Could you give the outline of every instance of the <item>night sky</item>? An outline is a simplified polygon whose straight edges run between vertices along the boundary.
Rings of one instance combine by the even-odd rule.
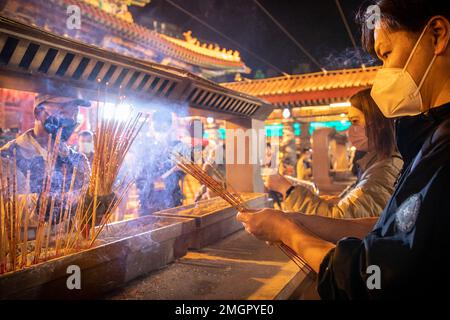
[[[320,71],[265,14],[252,0],[171,0],[189,11],[280,69],[288,74]],[[361,63],[359,56],[354,49],[338,11],[335,0],[258,0],[326,69],[333,69],[359,67]],[[256,58],[205,27],[164,0],[153,0],[145,8],[133,7],[131,10],[137,22],[145,24],[148,17],[161,21],[174,24],[180,27],[183,31],[192,30],[194,36],[204,41],[216,43],[229,49],[238,49],[247,65],[253,69],[251,79],[259,68],[267,76],[274,76],[280,73]],[[355,22],[355,15],[364,0],[340,0],[341,4],[358,45],[360,45],[360,33],[359,28]],[[377,62],[363,53],[363,61],[367,66]]]

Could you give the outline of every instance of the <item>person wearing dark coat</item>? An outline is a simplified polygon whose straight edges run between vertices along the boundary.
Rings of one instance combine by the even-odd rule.
[[[448,298],[438,289],[450,287],[450,278],[446,274],[450,253],[450,198],[448,194],[450,177],[450,2],[437,0],[380,0],[373,3],[380,9],[379,22],[371,24],[371,10],[362,10],[363,39],[367,48],[376,54],[383,63],[374,82],[371,94],[384,116],[397,119],[398,147],[405,161],[405,167],[392,196],[379,219],[369,218],[344,220],[298,214],[294,215],[269,209],[256,212],[243,212],[238,214],[238,218],[245,226],[246,230],[262,240],[277,243],[283,242],[301,256],[318,275],[317,290],[323,300]]]

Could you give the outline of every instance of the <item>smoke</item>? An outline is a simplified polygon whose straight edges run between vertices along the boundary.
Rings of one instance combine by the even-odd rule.
[[[187,124],[183,117],[188,115],[187,105],[175,104],[153,104],[149,106],[140,106],[136,109],[151,114],[151,115],[134,142],[125,158],[125,160],[120,172],[119,179],[129,178],[134,180],[138,196],[139,209],[140,215],[147,215],[154,212],[182,205],[183,196],[180,185],[184,175],[176,166],[172,159],[172,153],[176,152],[191,156],[191,135],[188,129]],[[176,110],[176,114],[172,111]]]
[[[356,49],[349,47],[342,51],[332,50],[321,60],[322,65],[328,70],[342,69],[359,68],[363,64],[368,67],[378,65],[379,61],[370,55],[365,52],[361,49]]]

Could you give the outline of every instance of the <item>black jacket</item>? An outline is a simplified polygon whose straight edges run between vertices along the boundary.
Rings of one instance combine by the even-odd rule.
[[[335,249],[331,250],[322,262],[318,280],[318,291],[323,299],[396,299],[424,297],[442,297],[439,288],[449,288],[450,280],[446,273],[450,254],[450,196],[448,187],[450,180],[450,111],[450,103],[425,116],[409,117],[410,123],[426,122],[428,130],[421,148],[415,159],[406,166],[392,197],[372,232],[367,235],[363,240],[351,238],[340,240]],[[373,273],[366,270],[370,266],[378,266],[380,271],[381,289],[368,289],[367,281]],[[402,126],[410,132],[417,132],[415,127]]]

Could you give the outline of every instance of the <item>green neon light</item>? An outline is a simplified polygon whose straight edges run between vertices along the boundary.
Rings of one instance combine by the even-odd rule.
[[[339,132],[343,131],[348,130],[351,124],[349,121],[331,121],[327,122],[311,122],[309,131],[312,136],[314,131],[318,128],[335,128]],[[265,126],[266,132],[267,137],[280,137],[283,135],[283,131],[284,125],[282,124],[274,124]],[[302,127],[300,123],[293,123],[294,132],[295,136],[301,136],[301,127]]]

